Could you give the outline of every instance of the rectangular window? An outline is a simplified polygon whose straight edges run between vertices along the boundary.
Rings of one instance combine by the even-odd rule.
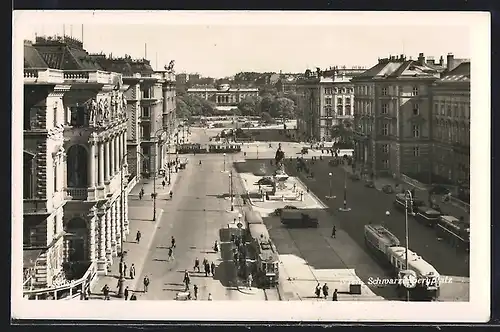
[[[148,107],[142,107],[142,117],[148,117],[149,119],[150,115],[150,108]]]
[[[387,87],[383,87],[381,90],[381,94],[382,96],[386,96],[387,95],[387,91],[388,91]]]
[[[34,156],[24,152],[23,157],[23,198],[26,199],[34,198],[35,188],[35,179],[34,174],[35,176]]]
[[[434,113],[435,115],[439,115],[439,106],[438,104],[434,104]]]
[[[382,161],[382,165],[383,169],[389,169],[389,160],[385,159],[383,160]]]
[[[419,90],[418,86],[414,86],[412,89],[412,96],[418,96],[419,94]]]
[[[146,99],[153,98],[153,89],[151,88],[143,90],[142,91],[142,98]]]
[[[348,97],[346,97],[345,102],[347,105],[350,105],[351,101],[352,100]]]
[[[413,156],[415,157],[419,157],[420,155],[420,151],[419,147],[413,147]]]
[[[382,152],[386,154],[389,153],[389,145],[387,144],[383,144],[381,147]]]
[[[345,114],[346,116],[350,116],[351,114],[351,109],[350,105],[346,105],[345,108]]]
[[[388,105],[387,103],[383,103],[382,106],[382,111],[381,109],[382,114],[388,114]]]
[[[57,101],[53,108],[53,127],[57,127],[58,122],[57,119]]]
[[[388,136],[389,134],[389,125],[388,123],[384,123],[382,126],[382,135],[384,136]]]
[[[415,116],[419,115],[419,105],[418,103],[414,103],[413,106],[413,115]]]
[[[447,105],[446,112],[446,116],[451,117],[451,106],[449,105]]]
[[[444,105],[441,105],[441,115],[444,116],[445,114],[445,109]]]
[[[327,105],[331,105],[332,103],[332,98],[330,97],[326,97],[325,100],[325,104]]]
[[[420,136],[420,126],[418,125],[413,125],[412,128],[412,133],[414,138],[419,138]]]
[[[53,188],[55,194],[58,190],[57,185],[57,164],[55,164],[53,168]]]
[[[338,97],[340,98],[337,98],[337,104],[340,104],[338,105],[343,104],[343,102],[342,98]]]
[[[456,118],[457,118],[459,113],[458,106],[456,103],[453,108],[453,117]]]
[[[142,130],[141,137],[144,139],[149,139],[150,137],[150,125],[148,124],[142,124],[141,127],[141,132]]]
[[[342,105],[338,105],[337,108],[337,115],[339,116],[343,116],[343,107]]]

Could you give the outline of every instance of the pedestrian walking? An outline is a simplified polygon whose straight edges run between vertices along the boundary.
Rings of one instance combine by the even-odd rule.
[[[207,278],[210,272],[210,267],[208,263],[209,262],[207,262],[204,267],[205,273],[205,275]]]
[[[138,230],[136,234],[136,241],[139,245],[140,241],[142,235],[140,231]]]
[[[212,262],[210,266],[210,268],[212,276],[216,275],[215,274],[215,267],[216,267],[214,262]]]
[[[200,264],[198,257],[197,259],[196,257],[193,270],[194,271],[200,272],[200,268],[199,264]]]
[[[329,289],[326,283],[323,286],[322,291],[323,289],[323,294],[325,298],[325,300],[328,296],[328,291]]]
[[[141,190],[138,195],[139,199],[142,200],[143,195]]]
[[[335,289],[332,296],[332,301],[338,301],[337,289]]]
[[[321,287],[319,283],[318,283],[315,289],[315,294],[317,298],[319,298],[321,293]]]
[[[124,291],[124,299],[127,300],[128,300],[129,294],[129,288],[127,285]]]
[[[132,263],[129,270],[130,279],[134,279],[135,277],[135,265]]]
[[[174,259],[172,247],[171,246],[168,250],[168,258],[167,260],[169,261]]]
[[[198,296],[198,286],[195,284],[193,287],[195,300],[197,300]]]
[[[123,274],[124,278],[126,278],[127,272],[127,266],[125,262],[124,261],[123,268]]]
[[[144,290],[144,292],[148,292],[148,287],[150,283],[150,280],[148,276],[145,276],[143,280]]]
[[[212,294],[210,293],[209,292],[207,300],[210,301],[212,301]]]
[[[247,281],[249,289],[251,290],[252,286],[253,278],[251,272],[248,276]]]
[[[336,238],[336,227],[337,226],[333,225],[331,237],[334,238]]]
[[[109,286],[107,284],[103,287],[102,292],[104,296],[104,300],[110,300],[109,291],[110,293]]]
[[[176,247],[176,241],[174,237],[175,236],[171,236],[171,247],[174,248]]]
[[[166,184],[165,179],[164,181],[163,179],[162,184],[163,190],[165,188]]]

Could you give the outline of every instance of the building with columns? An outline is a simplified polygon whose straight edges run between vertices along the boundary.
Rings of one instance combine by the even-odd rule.
[[[120,251],[121,242],[128,233],[127,194],[123,195],[128,176],[125,154],[127,150],[127,120],[125,92],[129,87],[123,83],[121,74],[105,71],[86,52],[81,41],[66,36],[62,37],[37,37],[34,43],[25,41],[24,52],[24,103],[23,202],[24,207],[23,226],[24,272],[33,288],[51,288],[68,282],[68,278],[76,278],[90,269],[95,269],[104,274]]]
[[[297,120],[297,127],[299,134],[303,139],[321,142],[330,142],[335,138],[331,135],[333,127],[345,121],[351,122],[354,117],[353,111],[354,101],[354,87],[350,80],[362,71],[354,69],[349,70],[343,69],[339,70],[334,68],[329,70],[304,77],[297,80],[297,94],[299,95],[298,104],[300,114]]]
[[[211,86],[201,86],[189,88],[186,94],[194,95],[214,103],[219,110],[230,110],[237,107],[238,103],[246,97],[257,97],[259,94],[259,88],[236,87],[232,87],[228,84],[221,84],[217,87]]]
[[[432,171],[434,182],[464,185],[466,187],[470,187],[470,68],[470,62],[464,62],[448,72],[431,86],[432,98],[432,122],[431,138],[433,143],[431,153]]]
[[[356,165],[364,172],[378,176],[389,176],[398,178],[403,174],[421,181],[430,174],[430,157],[432,146],[431,92],[430,87],[446,69],[442,57],[439,63],[425,59],[422,52],[416,60],[408,59],[403,55],[380,59],[376,65],[352,79],[355,91],[355,111],[354,115],[355,137],[355,147],[354,156]]]
[[[128,127],[127,156],[130,175],[139,177],[148,177],[153,173],[165,167],[167,160],[167,152],[173,143],[176,128],[175,105],[175,74],[172,70],[154,71],[147,59],[132,59],[129,55],[119,58],[111,56],[107,57],[103,54],[92,54],[93,58],[99,63],[101,67],[111,72],[118,72],[122,74],[123,82],[130,87],[125,93],[127,104]]]

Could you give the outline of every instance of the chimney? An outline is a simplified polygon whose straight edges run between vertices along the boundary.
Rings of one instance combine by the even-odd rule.
[[[447,71],[451,71],[453,69],[454,55],[452,53],[448,53],[447,56],[447,64],[446,62]]]
[[[439,66],[443,66],[444,64],[444,60],[442,55],[439,60]]]
[[[424,53],[419,53],[418,60],[418,61],[420,65],[424,65],[425,63],[425,58]]]

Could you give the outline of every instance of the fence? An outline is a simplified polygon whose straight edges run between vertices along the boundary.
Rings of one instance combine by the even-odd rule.
[[[83,277],[77,280],[69,282],[68,284],[63,285],[49,288],[33,290],[27,290],[23,291],[23,295],[25,298],[37,300],[42,299],[63,300],[67,300],[72,299],[78,296],[82,297],[87,287],[91,287],[91,285],[95,278],[97,274],[97,265],[94,261],[87,270]]]

